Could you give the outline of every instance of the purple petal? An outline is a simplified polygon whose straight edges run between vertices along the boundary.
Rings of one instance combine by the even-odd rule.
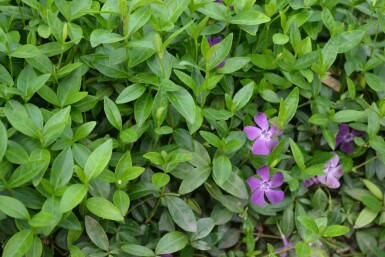
[[[333,154],[335,155],[329,160],[329,164],[330,163],[332,167],[336,167],[338,164],[339,160],[339,156],[337,154]]]
[[[224,4],[222,0],[215,0],[215,2],[219,3]]]
[[[275,173],[271,181],[271,185],[270,188],[275,188],[281,186],[283,183],[284,176],[283,175],[281,172],[276,172],[278,173]]]
[[[266,141],[260,138],[258,138],[254,143],[252,147],[252,150],[253,154],[258,155],[267,155],[271,152],[270,151],[266,145]]]
[[[269,130],[269,132],[271,135],[271,137],[275,136],[277,132],[277,128],[273,125],[272,125]]]
[[[339,134],[336,136],[336,145],[337,147],[340,143],[341,145],[341,141],[342,143],[344,139],[343,135]]]
[[[208,42],[210,46],[211,47],[221,42],[221,38],[217,37],[213,37],[215,38],[207,38]]]
[[[331,175],[330,176],[326,176],[326,182],[325,184],[330,188],[338,188],[340,185],[339,179]]]
[[[269,169],[266,165],[262,167],[256,171],[258,175],[262,178],[262,181],[269,181],[270,176],[269,172],[270,173]]]
[[[266,146],[269,150],[270,153],[276,146],[279,142],[278,140],[271,140],[269,141],[265,141],[265,144]]]
[[[320,183],[325,184],[326,184],[326,175],[324,176],[317,176],[317,179]]]
[[[225,65],[225,61],[222,61],[221,63],[217,65],[217,68],[220,68],[224,66]]]
[[[260,190],[256,190],[252,195],[251,197],[251,201],[255,204],[263,206],[267,205],[266,204],[264,197],[264,191]]]
[[[251,190],[251,191],[255,192],[254,191],[261,186],[262,181],[260,179],[252,177],[251,177],[247,179],[247,182]]]
[[[309,187],[313,185],[314,184],[319,182],[316,177],[312,177],[314,178],[307,179],[303,181],[306,187]]]
[[[348,125],[344,123],[343,122],[340,126],[339,131],[340,129],[340,133],[341,135],[345,135],[351,132],[350,131],[350,130]]]
[[[268,130],[269,126],[267,118],[265,113],[262,112],[258,113],[258,114],[254,116],[254,120],[257,125],[263,130]]]
[[[353,143],[351,142],[342,142],[340,148],[342,152],[348,153],[352,153],[353,151]]]
[[[256,138],[260,136],[260,134],[261,130],[259,128],[252,126],[246,126],[243,131],[245,132],[249,140],[255,140]]]
[[[271,203],[276,204],[282,201],[284,197],[284,192],[281,190],[270,190],[265,192],[268,199]]]
[[[331,174],[335,177],[339,178],[343,176],[342,167],[341,163],[340,165],[339,165],[336,167],[332,169]]]
[[[364,133],[362,131],[358,131],[358,130],[353,129],[352,128],[351,133],[353,136],[353,137],[358,136],[360,136]]]
[[[278,130],[277,136],[281,136],[284,132],[284,130],[280,130],[279,132]]]

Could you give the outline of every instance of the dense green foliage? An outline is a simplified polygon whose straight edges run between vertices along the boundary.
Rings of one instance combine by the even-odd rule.
[[[336,0],[223,0],[79,0],[1,0],[0,5],[0,233],[4,257],[71,256],[75,257],[128,256],[158,256],[172,253],[176,256],[295,256],[384,256],[385,234],[384,187],[385,171],[385,79],[385,1]]]

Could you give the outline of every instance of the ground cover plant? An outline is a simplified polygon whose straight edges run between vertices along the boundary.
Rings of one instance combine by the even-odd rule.
[[[267,1],[245,0],[73,0],[1,0],[0,5],[0,238],[3,257],[72,256],[76,257],[149,256],[385,256],[385,211],[384,207],[385,149],[384,131],[385,121],[385,68],[384,63],[385,1],[273,0]]]

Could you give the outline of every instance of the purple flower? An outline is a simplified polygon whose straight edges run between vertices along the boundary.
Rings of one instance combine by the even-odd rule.
[[[315,177],[312,178],[303,180],[305,187],[309,187],[313,185],[314,184],[315,184],[319,183],[318,179]]]
[[[161,255],[161,257],[173,257],[173,255],[171,254],[165,254]]]
[[[209,36],[207,39],[210,46],[211,47],[212,47],[217,44],[221,42],[221,38],[219,37],[215,37],[211,38]],[[217,65],[217,68],[221,68],[220,67],[224,66],[225,62],[226,61],[222,61],[221,63]]]
[[[283,243],[283,247],[279,248],[275,250],[275,253],[279,253],[280,257],[286,257],[287,255],[287,249],[292,247],[293,245],[293,244],[288,242],[287,238],[282,233],[281,238]]]
[[[268,121],[266,115],[262,112],[261,112],[254,116],[254,120],[258,127],[251,126],[247,126],[243,129],[250,141],[251,140],[256,140],[252,146],[252,150],[253,154],[258,155],[268,155],[278,143],[278,140],[272,139],[274,137],[283,133],[281,131],[277,133],[277,128],[273,125],[269,128]]]
[[[285,193],[281,190],[272,190],[273,188],[277,188],[283,184],[283,174],[280,172],[275,173],[272,179],[269,181],[270,175],[269,169],[266,165],[256,171],[258,175],[259,175],[261,179],[250,177],[247,182],[252,192],[251,201],[255,204],[265,206],[266,204],[264,196],[266,195],[268,199],[271,203],[276,204],[282,201]]]
[[[222,0],[215,0],[215,2],[219,3],[224,4]]]
[[[342,170],[342,166],[339,162],[339,156],[335,154],[334,157],[329,160],[326,164],[326,168],[323,170],[326,175],[321,176],[317,176],[318,181],[326,185],[330,188],[338,188],[340,185],[339,178],[343,176]]]
[[[353,141],[355,136],[359,136],[362,135],[362,132],[352,129],[350,130],[348,125],[344,123],[343,122],[340,126],[339,131],[340,129],[339,133],[336,138],[336,145],[338,146],[340,145],[341,152],[342,151],[346,153],[352,153],[353,151]]]

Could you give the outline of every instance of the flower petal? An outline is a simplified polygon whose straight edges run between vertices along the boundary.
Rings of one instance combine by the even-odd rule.
[[[324,176],[318,176],[316,177],[318,181],[319,182],[323,184],[326,184],[326,175]]]
[[[343,176],[342,167],[341,163],[340,165],[336,166],[338,167],[332,168],[331,174],[336,177],[339,178]]]
[[[339,127],[340,133],[338,134],[344,135],[349,134],[347,133],[351,133],[350,132],[349,126],[345,123],[343,123],[340,125],[340,129]]]
[[[328,161],[330,164],[330,166],[335,167],[338,165],[339,160],[339,156],[337,154],[333,154],[335,155]]]
[[[330,176],[326,176],[326,182],[325,184],[330,188],[338,188],[340,185],[339,179],[331,175]]]
[[[208,42],[211,48],[214,44],[215,45],[221,42],[221,38],[217,37],[212,37],[214,38],[207,38]]]
[[[348,153],[348,154],[353,152],[354,146],[353,148],[353,143],[351,142],[342,142],[340,148],[342,152]]]
[[[221,63],[217,65],[217,68],[220,68],[224,66],[225,65],[225,61],[222,61]]]
[[[252,147],[252,150],[253,154],[258,155],[267,155],[271,152],[270,151],[266,145],[266,141],[264,139],[258,138],[257,139],[254,143]]]
[[[272,140],[274,139],[267,141],[266,140],[266,144],[265,142],[267,149],[268,147],[269,151],[270,153],[276,146],[279,142],[278,140]]]
[[[344,141],[343,138],[344,140],[343,135],[339,134],[336,136],[336,146],[338,146],[340,144],[342,144],[340,143]]]
[[[255,204],[263,206],[267,205],[266,204],[264,197],[264,191],[260,190],[256,190],[252,195],[251,197],[251,201]]]
[[[353,137],[358,136],[360,136],[364,133],[362,131],[358,131],[358,130],[353,129],[352,128],[351,133],[353,136]]]
[[[271,134],[271,138],[272,137],[276,136],[277,130],[277,128],[273,125],[271,127],[270,125],[269,133]]]
[[[243,130],[246,134],[249,140],[255,140],[256,138],[260,136],[260,134],[261,130],[259,128],[252,126],[245,126]]]
[[[284,176],[283,175],[281,172],[276,172],[278,173],[275,173],[271,181],[271,185],[270,188],[275,188],[281,186],[283,183]]]
[[[260,179],[252,177],[251,177],[247,179],[247,182],[252,192],[253,192],[258,188],[261,186],[262,181]]]
[[[276,204],[282,201],[284,197],[284,192],[281,190],[270,190],[265,192],[268,199],[271,203]]]
[[[262,167],[256,171],[258,175],[262,178],[262,181],[269,181],[270,176],[270,172],[268,167],[266,165]]]
[[[268,130],[269,126],[266,114],[262,112],[258,113],[258,114],[254,116],[254,120],[257,125],[263,130]]]

